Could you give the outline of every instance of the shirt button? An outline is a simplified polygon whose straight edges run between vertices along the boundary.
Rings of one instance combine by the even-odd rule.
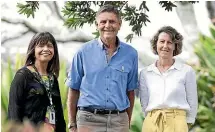
[[[108,90],[108,89],[109,88],[105,89]]]
[[[108,100],[107,101],[108,103]]]
[[[109,76],[106,76],[106,78],[109,78]]]

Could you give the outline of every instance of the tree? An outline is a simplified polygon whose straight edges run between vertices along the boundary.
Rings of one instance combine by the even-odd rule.
[[[207,8],[209,15],[210,18],[212,23],[213,23],[214,26],[215,24],[215,1],[209,1],[205,2],[207,3],[206,7],[207,5]]]
[[[17,2],[15,2],[5,1],[1,3],[1,8],[3,13],[1,15],[1,24],[3,28],[1,28],[1,45],[4,46],[8,47],[7,44],[11,44],[12,43],[17,45],[21,44],[25,45],[26,42],[30,41],[29,38],[30,38],[35,34],[38,32],[47,31],[51,33],[55,36],[56,41],[61,44],[66,43],[76,43],[85,42],[90,40],[94,37],[85,34],[79,30],[76,30],[62,26],[65,20],[62,13],[61,14],[60,10],[62,7],[61,2],[52,1],[54,2],[46,1],[41,1],[40,4],[40,10],[38,10],[37,7],[30,8],[36,11],[38,11],[34,14],[38,16],[34,18],[34,19],[30,17],[26,17],[18,14],[17,11],[17,7],[15,6],[18,6]],[[27,10],[24,11],[28,12]]]
[[[133,6],[128,4],[128,1],[67,1],[69,2],[65,2],[65,4],[62,10],[64,17],[68,17],[65,20],[64,25],[65,25],[70,28],[71,27],[75,29],[78,27],[82,28],[84,24],[88,24],[92,25],[95,21],[96,9],[106,4],[111,4],[116,6],[120,12],[122,19],[129,22],[129,26],[132,26],[131,33],[127,35],[126,40],[131,42],[132,39],[134,35],[141,36],[142,34],[141,30],[145,24],[146,27],[148,22],[150,22],[149,17],[146,13],[150,11],[147,6],[146,1],[142,1],[139,7]],[[38,8],[39,10],[39,2],[37,1],[30,1],[25,4],[18,3],[17,6],[19,9],[19,13],[27,15],[27,17],[31,17],[30,16],[34,17],[34,13]],[[173,8],[176,7],[175,2],[165,1],[161,1],[158,3],[162,6],[161,7],[168,11],[172,11]],[[182,2],[185,3],[196,3],[192,1],[188,1],[186,2]],[[93,34],[95,34],[97,38],[98,36],[98,32],[94,32]]]

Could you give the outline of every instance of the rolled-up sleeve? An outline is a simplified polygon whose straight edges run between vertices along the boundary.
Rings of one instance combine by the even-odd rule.
[[[145,110],[146,110],[148,104],[149,98],[148,89],[146,85],[146,82],[144,78],[144,71],[143,69],[140,73],[139,80],[139,85],[140,97],[140,101],[142,108],[142,110],[145,117],[146,115],[147,114]]]
[[[134,58],[132,70],[129,72],[128,77],[128,81],[127,85],[128,91],[134,90],[134,89],[138,88],[138,58],[137,54],[135,54],[135,58]]]
[[[73,58],[72,64],[71,65],[70,70],[68,74],[68,77],[66,83],[67,86],[73,89],[79,90],[80,88],[81,83],[84,72],[83,70],[83,66],[81,52],[80,50],[79,52],[77,52]]]
[[[190,68],[186,76],[186,96],[188,103],[190,107],[190,109],[187,113],[187,123],[193,123],[195,122],[196,114],[197,116],[198,103],[197,88],[196,79],[195,72],[190,66]]]

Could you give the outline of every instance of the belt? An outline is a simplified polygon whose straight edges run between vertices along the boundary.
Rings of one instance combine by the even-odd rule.
[[[159,130],[163,131],[164,127],[165,122],[166,124],[166,116],[169,114],[173,115],[174,119],[175,117],[175,116],[179,115],[186,116],[186,112],[185,110],[175,109],[156,109],[149,112],[150,117],[151,116],[153,116],[153,120],[152,120],[153,122],[156,126],[157,131]]]
[[[127,110],[118,111],[120,110],[112,110],[102,109],[98,109],[90,107],[78,107],[79,110],[84,111],[90,112],[96,114],[103,114],[101,115],[108,114],[116,114],[123,113]]]

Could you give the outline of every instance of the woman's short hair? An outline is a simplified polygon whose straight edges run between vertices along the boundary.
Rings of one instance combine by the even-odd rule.
[[[52,34],[48,32],[41,32],[36,34],[32,37],[32,38],[30,42],[28,47],[26,59],[25,66],[27,66],[31,65],[35,63],[35,47],[39,44],[48,44],[46,43],[51,42],[53,44],[54,50],[54,55],[52,59],[48,62],[47,72],[51,72],[54,73],[54,74],[57,78],[59,74],[60,65],[59,64],[59,57],[57,45],[56,41]]]
[[[157,49],[157,44],[158,38],[160,34],[160,33],[164,32],[170,35],[170,36],[172,40],[173,44],[175,44],[175,50],[173,52],[173,56],[175,56],[181,53],[182,52],[182,48],[183,42],[182,44],[183,38],[183,36],[174,28],[170,26],[165,26],[161,28],[158,31],[153,37],[150,41],[151,42],[151,46],[153,53],[157,55],[158,54]]]

